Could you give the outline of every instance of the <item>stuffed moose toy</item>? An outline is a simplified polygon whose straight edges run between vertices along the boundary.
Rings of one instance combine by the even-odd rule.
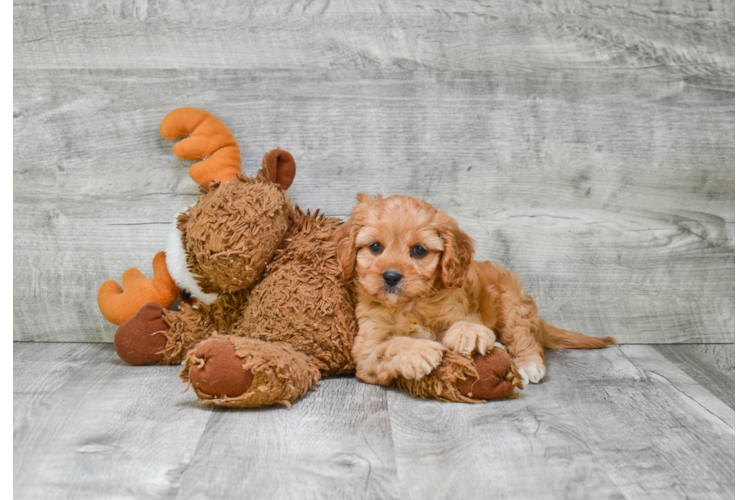
[[[177,215],[164,252],[158,252],[153,261],[154,278],[148,279],[134,267],[122,274],[122,286],[110,279],[98,289],[98,306],[107,320],[119,325],[113,340],[119,358],[132,365],[182,363],[181,379],[191,384],[201,402],[230,407],[257,407],[278,404],[288,405],[315,385],[322,376],[355,372],[350,351],[356,327],[353,286],[342,278],[332,237],[341,220],[303,212],[292,204],[285,192],[292,183],[297,168],[293,156],[278,148],[264,155],[261,168],[253,179],[241,173],[240,148],[228,127],[214,115],[196,108],[179,108],[167,114],[159,128],[164,139],[177,141],[173,152],[181,159],[197,161],[190,169],[190,177],[202,187],[198,202]],[[396,386],[414,395],[449,401],[474,402],[515,396],[514,386],[521,388],[520,378],[506,352],[498,348],[474,359],[447,351],[440,366],[420,380],[398,380]],[[195,300],[182,302],[177,311],[169,309],[184,290]]]

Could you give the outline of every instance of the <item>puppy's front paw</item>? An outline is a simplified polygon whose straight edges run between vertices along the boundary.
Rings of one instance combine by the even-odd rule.
[[[401,352],[392,360],[392,365],[398,374],[404,378],[418,380],[427,375],[441,363],[445,347],[431,340],[419,339],[412,344],[408,349]]]
[[[532,359],[515,358],[515,364],[524,384],[527,384],[528,382],[537,384],[542,380],[546,373],[545,365],[541,361]]]
[[[457,321],[447,331],[441,342],[449,349],[464,355],[469,355],[473,353],[477,350],[480,354],[485,354],[492,349],[496,339],[495,333],[490,329],[483,325],[464,321]]]

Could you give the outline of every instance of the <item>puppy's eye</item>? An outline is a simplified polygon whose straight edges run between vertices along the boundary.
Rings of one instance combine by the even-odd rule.
[[[375,242],[368,246],[370,250],[373,254],[378,255],[382,253],[383,249],[382,245],[378,242]]]
[[[425,256],[427,254],[427,250],[421,246],[417,245],[412,248],[410,252],[411,256],[417,258],[421,258]]]

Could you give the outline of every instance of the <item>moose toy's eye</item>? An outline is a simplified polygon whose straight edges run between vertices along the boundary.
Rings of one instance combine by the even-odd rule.
[[[418,258],[422,258],[426,255],[427,251],[426,249],[419,245],[417,245],[412,248],[410,253],[412,257]]]
[[[378,255],[382,253],[383,249],[382,245],[378,242],[375,242],[368,246],[370,250],[373,254]]]

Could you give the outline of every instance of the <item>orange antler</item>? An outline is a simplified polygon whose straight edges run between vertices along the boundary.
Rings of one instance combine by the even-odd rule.
[[[189,172],[190,177],[199,184],[206,186],[210,185],[211,181],[222,182],[230,182],[236,179],[236,174],[241,173],[241,157],[239,147],[230,129],[219,119],[209,112],[196,108],[183,107],[174,110],[167,114],[161,122],[160,129],[161,135],[168,140],[175,140],[184,139],[173,146],[174,155],[185,160],[202,160],[192,165]]]
[[[100,310],[106,319],[117,326],[135,315],[142,306],[152,301],[158,302],[162,307],[169,307],[175,302],[181,291],[170,276],[166,264],[164,252],[158,252],[153,260],[154,279],[147,279],[137,268],[131,268],[125,271],[122,276],[122,288],[115,280],[109,280],[100,286],[97,297]]]

